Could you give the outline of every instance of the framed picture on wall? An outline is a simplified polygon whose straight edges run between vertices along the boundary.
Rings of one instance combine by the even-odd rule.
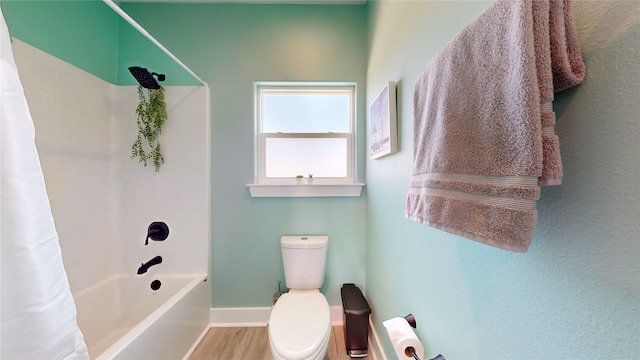
[[[370,153],[371,159],[377,159],[390,154],[397,152],[396,103],[396,93],[395,82],[388,81],[369,107],[370,137]]]

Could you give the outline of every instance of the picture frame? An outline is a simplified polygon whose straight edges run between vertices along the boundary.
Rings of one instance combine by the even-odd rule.
[[[397,130],[396,107],[396,84],[392,81],[388,81],[370,105],[369,107],[370,151],[371,160],[377,159],[391,154],[397,152]]]

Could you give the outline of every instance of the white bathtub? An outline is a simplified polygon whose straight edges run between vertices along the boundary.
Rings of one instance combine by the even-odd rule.
[[[126,274],[114,276],[74,295],[78,313],[78,324],[84,335],[91,359],[182,359],[209,326],[210,288],[207,276],[202,274],[174,275],[130,275]],[[161,281],[161,287],[157,290],[151,290],[151,283],[155,280]]]

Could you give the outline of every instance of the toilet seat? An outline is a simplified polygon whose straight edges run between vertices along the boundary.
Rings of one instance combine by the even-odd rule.
[[[269,322],[269,336],[272,352],[275,359],[299,360],[308,359],[323,359],[327,349],[331,331],[329,306],[324,296],[317,290],[294,290],[282,295],[276,303],[272,310]]]

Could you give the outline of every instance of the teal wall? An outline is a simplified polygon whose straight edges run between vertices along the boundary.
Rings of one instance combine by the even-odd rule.
[[[279,280],[284,280],[279,243],[280,236],[290,234],[327,234],[330,238],[325,284],[322,290],[332,305],[341,305],[339,289],[343,282],[353,282],[364,287],[365,223],[365,197],[351,198],[251,198],[245,185],[254,182],[254,80],[297,80],[350,81],[357,82],[359,150],[364,150],[364,85],[366,65],[366,6],[259,5],[251,4],[167,4],[123,3],[122,8],[189,66],[211,86],[212,219],[211,270],[213,307],[241,307],[270,306]],[[359,159],[359,180],[364,180],[364,159]]]
[[[78,1],[64,1],[48,0],[44,1],[26,0],[1,0],[0,5],[11,35],[25,42],[99,77],[107,82],[114,83],[116,78],[118,55],[119,16],[101,1],[92,0]]]
[[[118,69],[115,83],[119,85],[137,85],[136,81],[127,69],[131,66],[140,66],[146,68],[150,71],[166,75],[165,81],[159,83],[162,85],[179,85],[183,86],[194,85],[201,85],[201,83],[194,78],[150,40],[145,37],[135,28],[120,17],[119,26],[118,49]],[[167,23],[161,20],[162,25]]]
[[[387,80],[399,82],[397,91],[400,152],[377,161],[367,161],[367,228],[366,281],[367,295],[374,309],[374,324],[389,356],[393,353],[381,321],[413,312],[417,320],[417,332],[424,344],[429,359],[441,353],[448,359],[640,359],[640,165],[638,160],[640,131],[640,68],[637,61],[640,50],[640,2],[574,2],[574,18],[587,69],[587,80],[576,88],[557,94],[554,108],[558,116],[556,130],[559,135],[564,162],[564,180],[561,186],[544,188],[539,202],[537,229],[528,254],[511,253],[459,237],[404,219],[404,205],[412,159],[412,99],[415,80],[439,50],[467,24],[488,6],[488,2],[466,1],[374,1],[368,5],[368,47],[367,100],[371,100]]]
[[[90,73],[110,83],[121,85],[137,85],[136,81],[128,71],[129,66],[138,65],[158,73],[163,73],[167,75],[164,85],[200,85],[200,83],[149,40],[100,0],[75,0],[71,1],[49,0],[1,0],[0,4],[9,28],[11,35],[54,56]]]

